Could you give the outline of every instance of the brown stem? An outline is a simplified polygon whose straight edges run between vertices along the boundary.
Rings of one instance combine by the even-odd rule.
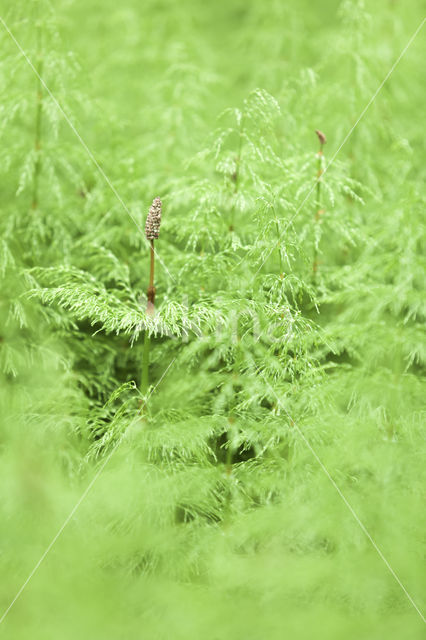
[[[154,284],[154,274],[155,260],[154,241],[152,238],[150,241],[150,273],[149,286],[147,292],[147,296],[148,300],[147,305],[147,315],[154,315],[154,307],[156,290]]]
[[[154,307],[156,290],[154,284],[155,251],[154,250],[154,240],[150,239],[150,273],[149,284],[147,292],[147,306],[146,313],[151,316],[154,315],[155,305]],[[148,330],[145,329],[143,354],[142,361],[141,386],[141,394],[145,397],[149,388],[149,364],[150,342],[151,342]],[[140,408],[140,412],[142,416],[145,414],[146,406],[146,401],[142,400]]]
[[[323,153],[323,146],[324,142],[319,135],[320,147],[317,155],[318,157],[318,164],[316,190],[316,201],[317,207],[315,215],[315,224],[319,223],[321,216],[324,212],[324,209],[321,208],[321,177],[323,173],[322,163]],[[313,277],[315,278],[317,273],[318,267],[318,251],[316,245],[314,245],[313,272]],[[314,238],[314,243],[316,242],[316,238]]]

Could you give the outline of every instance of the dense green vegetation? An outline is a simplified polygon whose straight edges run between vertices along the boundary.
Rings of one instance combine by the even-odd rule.
[[[423,54],[425,33],[421,28],[382,87],[382,82],[423,20],[422,0],[266,1],[132,0],[49,3],[45,0],[5,0],[1,9],[0,239],[0,637],[29,638],[265,640],[314,638],[367,640],[423,638],[424,471],[425,275],[424,195],[425,165]],[[162,199],[161,233],[143,231],[153,198]],[[154,269],[155,312],[147,301],[152,256]]]

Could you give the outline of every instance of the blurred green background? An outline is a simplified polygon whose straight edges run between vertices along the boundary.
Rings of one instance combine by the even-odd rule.
[[[294,458],[274,471],[274,496],[255,508],[237,505],[234,516],[217,523],[202,518],[176,523],[175,504],[197,502],[209,510],[210,492],[224,470],[190,464],[177,476],[150,459],[151,449],[161,451],[161,434],[154,431],[147,445],[138,433],[119,447],[0,626],[0,638],[162,639],[251,640],[323,638],[367,640],[423,638],[425,624],[307,447],[293,435]],[[50,55],[42,75],[131,211],[141,222],[148,203],[166,185],[172,211],[172,183],[189,184],[193,174],[209,180],[215,168],[205,169],[199,156],[225,108],[238,107],[258,87],[273,95],[282,110],[278,126],[283,157],[297,149],[313,155],[317,150],[316,127],[327,133],[327,158],[331,158],[422,20],[426,4],[419,0],[338,1],[142,0],[62,0],[52,5],[3,0],[0,13],[31,60],[36,58],[35,20],[46,20]],[[328,377],[315,398],[315,418],[300,400],[298,418],[307,437],[419,608],[424,604],[424,501],[424,348],[422,290],[424,282],[422,185],[425,177],[424,94],[424,32],[423,28],[338,156],[352,179],[364,185],[360,228],[369,230],[351,255],[352,270],[341,268],[348,284],[341,295],[337,284],[319,322],[328,339],[343,343],[338,374]],[[27,205],[28,186],[23,168],[26,151],[32,147],[35,75],[1,26],[2,134],[2,226],[4,238],[2,267],[0,433],[0,613],[1,617],[100,467],[88,454],[88,420],[95,402],[86,391],[84,357],[66,342],[73,329],[63,319],[60,331],[48,330],[55,318],[30,301],[20,324],[14,296],[26,287],[21,271],[30,264],[13,221]],[[46,149],[61,162],[46,168],[40,179],[51,218],[33,232],[35,264],[54,265],[47,256],[55,241],[60,263],[72,263],[72,245],[88,234],[90,216],[115,216],[123,255],[132,227],[53,104],[47,116]],[[98,365],[90,384],[102,386],[105,356],[121,346],[94,342],[87,347]],[[95,184],[96,197],[82,213],[73,181],[63,176],[73,172],[88,191]],[[169,399],[186,389],[182,370],[171,373]],[[161,256],[175,256],[172,220]],[[268,482],[254,464],[246,471],[254,485]],[[161,342],[164,369],[175,352]],[[20,257],[12,268],[7,261],[8,250]],[[311,397],[317,392],[307,382],[301,393]],[[325,255],[338,262],[330,242]],[[345,203],[340,212],[359,206]],[[239,483],[252,489],[244,475]]]

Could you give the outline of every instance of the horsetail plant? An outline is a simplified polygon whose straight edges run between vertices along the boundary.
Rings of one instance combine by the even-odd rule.
[[[63,45],[47,0],[15,0],[2,16],[55,97],[95,157],[104,158],[105,173],[120,198],[107,188],[44,86],[38,103],[36,77],[0,23],[0,137],[0,282],[0,482],[5,491],[0,502],[0,600],[4,610],[52,537],[72,504],[79,506],[62,546],[64,566],[73,568],[59,576],[57,603],[67,599],[69,611],[83,611],[70,628],[45,605],[57,559],[53,558],[6,620],[11,637],[35,636],[42,619],[54,636],[75,635],[83,625],[95,625],[100,636],[120,628],[126,636],[169,637],[173,622],[185,611],[185,625],[177,625],[176,640],[251,637],[281,640],[283,627],[298,629],[306,618],[306,635],[335,640],[368,628],[372,639],[414,637],[420,628],[408,601],[352,516],[357,510],[391,564],[399,563],[415,600],[420,586],[421,522],[412,515],[421,513],[422,386],[426,355],[422,342],[424,249],[422,167],[419,121],[424,102],[418,79],[422,49],[414,42],[391,86],[342,148],[326,176],[326,135],[311,128],[311,148],[305,149],[304,132],[314,113],[322,112],[341,135],[367,103],[404,42],[401,19],[417,21],[409,6],[373,7],[370,20],[358,0],[342,2],[345,25],[336,16],[327,27],[327,48],[317,32],[325,13],[323,3],[247,3],[231,0],[216,24],[209,5],[190,0],[184,12],[176,3],[164,3],[159,34],[157,3],[127,3],[124,13],[106,0],[100,35],[96,1],[56,3],[67,41],[76,42],[85,60],[79,69]],[[176,276],[165,300],[159,286],[158,245],[162,207],[159,195],[168,188],[167,268]],[[144,193],[143,233],[137,234],[118,201]],[[123,44],[123,28],[131,45],[143,38],[144,75],[139,74],[141,47]],[[219,35],[233,42],[231,66],[228,49],[215,46]],[[140,199],[130,199],[129,208],[139,211]],[[255,89],[260,77],[270,91]],[[90,488],[90,502],[80,503]],[[34,191],[36,159],[40,162]],[[161,382],[161,395],[151,392]]]
[[[147,216],[145,228],[145,235],[150,244],[150,268],[149,285],[147,291],[147,305],[146,312],[147,316],[153,316],[155,311],[155,298],[156,290],[154,284],[155,256],[154,241],[159,238],[159,234],[161,221],[162,207],[162,203],[160,198],[156,197],[153,201]],[[149,385],[149,366],[150,336],[147,327],[144,334],[144,342],[142,366],[141,381],[141,393],[145,398]]]

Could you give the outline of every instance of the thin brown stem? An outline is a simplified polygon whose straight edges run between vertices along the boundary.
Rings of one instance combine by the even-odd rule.
[[[145,236],[150,242],[150,269],[149,284],[147,292],[147,305],[146,312],[147,318],[154,315],[155,307],[155,298],[156,290],[154,284],[155,258],[154,239],[158,238],[160,229],[162,206],[161,199],[157,196],[153,201],[148,214],[145,227]],[[146,408],[147,394],[149,387],[149,370],[150,334],[147,325],[145,329],[142,363],[141,378],[141,391],[143,398],[141,405],[140,412],[144,417]]]
[[[152,238],[150,241],[150,287],[154,287],[154,278],[155,260],[154,241]]]
[[[152,316],[154,315],[155,307],[155,296],[156,290],[154,284],[155,258],[154,240],[150,239],[150,271],[149,284],[147,292],[147,306],[146,311],[147,315]],[[143,354],[142,359],[141,386],[141,394],[145,397],[148,391],[149,385],[149,361],[150,345],[151,341],[149,333],[147,329],[145,329]],[[144,414],[146,402],[142,401],[140,412]]]
[[[148,300],[147,305],[147,311],[146,309],[148,315],[153,315],[155,307],[154,308],[156,290],[154,284],[155,257],[154,243],[154,239],[150,239],[150,271],[149,286],[147,292],[147,296]]]

